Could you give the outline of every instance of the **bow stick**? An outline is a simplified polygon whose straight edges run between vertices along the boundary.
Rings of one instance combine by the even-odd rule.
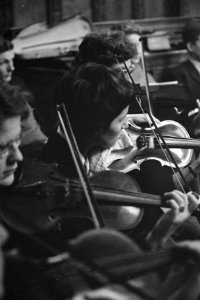
[[[79,149],[74,135],[71,126],[67,112],[65,108],[64,104],[62,104],[57,106],[57,112],[60,124],[62,130],[69,147],[75,166],[82,186],[88,205],[93,221],[94,224],[97,229],[99,229],[104,226],[102,218],[100,213],[90,185],[88,178],[85,172],[83,164],[81,158]]]

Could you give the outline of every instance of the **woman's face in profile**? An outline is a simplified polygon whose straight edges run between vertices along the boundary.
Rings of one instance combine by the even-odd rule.
[[[8,186],[12,184],[14,180],[14,174],[17,168],[19,162],[22,161],[23,157],[21,152],[19,148],[21,140],[21,118],[18,116],[14,117],[11,117],[2,122],[1,126],[0,127],[0,186]]]
[[[99,134],[98,139],[98,146],[101,146],[107,148],[114,146],[114,145],[118,139],[121,133],[122,129],[128,128],[126,116],[128,112],[129,106],[127,106],[110,124],[108,128],[104,131]]]

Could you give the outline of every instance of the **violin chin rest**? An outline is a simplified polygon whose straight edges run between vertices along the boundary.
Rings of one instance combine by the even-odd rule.
[[[129,238],[125,235],[117,231],[109,229],[94,229],[82,234],[75,239],[70,242],[70,250],[77,255],[83,257],[87,258],[89,252],[89,259],[93,259],[101,257],[105,257],[129,253],[133,253],[133,251],[139,252],[140,250],[138,246]]]

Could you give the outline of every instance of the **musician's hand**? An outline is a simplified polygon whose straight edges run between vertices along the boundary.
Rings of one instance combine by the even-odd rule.
[[[146,114],[129,114],[125,117],[130,121],[131,121],[137,125],[140,126],[146,124],[148,128],[150,123],[151,125],[152,123],[152,122],[148,114],[144,113]],[[157,124],[161,123],[160,122],[155,116],[152,116],[154,120],[156,123]]]
[[[180,225],[181,224],[189,218],[193,212],[197,209],[200,204],[200,197],[195,195],[191,192],[184,194],[180,191],[176,190],[173,191],[168,193],[163,194],[166,200],[166,203],[172,208],[166,212],[165,215],[171,219],[172,224],[176,225]]]
[[[192,192],[185,194],[178,190],[174,190],[174,191],[163,194],[166,202],[171,208],[166,210],[164,214],[160,218],[156,224],[151,232],[147,235],[147,240],[151,245],[154,248],[162,246],[170,237],[178,227],[188,219],[191,215],[198,207],[200,203],[200,198],[193,195]]]

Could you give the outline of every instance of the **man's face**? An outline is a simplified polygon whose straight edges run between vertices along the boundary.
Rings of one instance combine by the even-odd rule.
[[[124,73],[125,78],[129,81],[131,81],[130,77],[127,70],[128,69],[131,75],[133,74],[131,73],[133,73],[135,69],[135,65],[132,59],[129,59],[125,61],[125,64],[124,66],[124,63],[119,63],[112,66],[113,69],[115,69],[119,70]],[[125,68],[127,67],[127,69]],[[126,67],[125,66],[126,65]]]
[[[11,50],[1,53],[0,54],[0,80],[4,81],[5,82],[10,82],[12,78],[12,73],[14,70],[14,63],[13,65],[14,54],[13,50]]]
[[[14,174],[18,165],[18,162],[22,161],[23,157],[22,154],[19,149],[20,142],[21,128],[21,118],[18,116],[14,117],[4,120],[0,126],[0,186],[8,186],[12,184],[14,180]]]
[[[193,43],[189,42],[191,43],[188,43],[187,47],[191,57],[196,60],[200,62],[200,36],[198,36],[198,39]]]

